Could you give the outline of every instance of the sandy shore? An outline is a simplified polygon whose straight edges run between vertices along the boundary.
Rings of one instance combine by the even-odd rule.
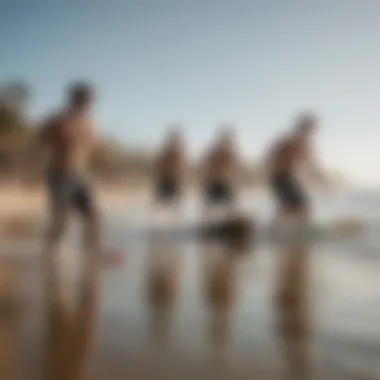
[[[8,217],[21,215],[36,216],[40,215],[46,210],[47,202],[46,194],[43,188],[29,189],[14,185],[0,187],[0,218],[4,219]],[[142,201],[149,198],[149,186],[145,184],[129,186],[128,185],[116,186],[98,186],[96,190],[97,201],[102,209],[107,209]]]
[[[0,344],[0,379],[11,379],[10,371],[21,370],[24,379],[41,379],[41,370],[50,358],[42,355],[60,353],[59,339],[50,339],[45,352],[43,335],[46,324],[57,337],[70,336],[70,349],[76,348],[83,361],[90,361],[93,380],[114,379],[207,379],[283,379],[285,371],[290,371],[295,358],[299,356],[298,347],[305,348],[301,357],[305,363],[311,363],[316,380],[323,379],[378,378],[379,339],[376,326],[380,316],[378,303],[374,302],[378,297],[379,281],[377,261],[370,262],[347,255],[346,247],[335,253],[330,248],[297,246],[297,250],[285,246],[278,249],[261,246],[254,247],[250,255],[241,260],[237,255],[226,265],[223,247],[200,246],[196,243],[169,247],[153,245],[148,247],[131,245],[120,237],[120,248],[125,250],[125,265],[117,270],[105,274],[100,287],[89,293],[79,305],[74,324],[61,327],[60,322],[65,316],[65,309],[49,311],[51,319],[45,320],[41,304],[40,271],[39,266],[21,266],[26,271],[0,274],[3,286],[12,289],[19,283],[21,293],[26,288],[27,309],[18,320],[9,318],[2,325]],[[41,191],[28,192],[17,187],[0,191],[1,211],[9,215],[41,212],[45,207],[46,199]],[[99,187],[99,201],[103,207],[116,207],[141,200],[149,195],[148,186],[134,191],[128,186],[114,189]],[[168,309],[164,338],[159,343],[153,334],[160,313],[156,313],[147,289],[157,283],[156,278],[164,279],[160,282],[163,289],[167,284],[175,290],[169,292],[169,301],[162,305]],[[216,312],[232,316],[221,326]],[[0,292],[0,300],[15,297],[12,290],[11,296]],[[65,361],[60,363],[59,369],[70,366]],[[214,331],[221,335],[222,341],[215,339]],[[25,333],[20,337],[17,332],[22,328]],[[168,260],[172,255],[180,260]]]

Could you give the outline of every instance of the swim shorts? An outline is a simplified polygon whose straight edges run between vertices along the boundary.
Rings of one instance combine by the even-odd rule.
[[[94,203],[93,194],[89,179],[86,175],[79,175],[66,170],[55,168],[51,168],[47,173],[47,185],[50,201],[53,209],[61,209],[66,210],[72,208],[83,215],[88,215],[94,212]]]
[[[271,182],[272,189],[276,197],[279,201],[282,206],[287,207],[299,207],[304,206],[307,202],[307,197],[303,188],[301,185],[293,175],[288,173],[281,173],[273,176]]]
[[[181,190],[180,184],[178,180],[176,178],[172,177],[163,177],[159,179],[158,180],[156,186],[156,198],[158,201],[165,202],[172,201],[178,198],[180,194]]]
[[[211,204],[229,204],[233,202],[235,198],[234,190],[231,184],[227,181],[210,181],[206,186],[205,193],[205,197],[207,202]]]

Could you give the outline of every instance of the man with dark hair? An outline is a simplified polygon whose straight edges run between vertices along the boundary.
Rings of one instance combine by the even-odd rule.
[[[85,107],[91,103],[94,99],[94,93],[91,87],[87,84],[83,82],[77,82],[68,87],[68,102],[73,108],[80,107],[78,108]]]
[[[60,112],[48,118],[37,133],[36,140],[38,147],[47,153],[46,183],[50,206],[50,223],[48,228],[46,245],[48,262],[55,256],[54,252],[62,237],[66,227],[68,217],[71,210],[77,211],[83,219],[84,223],[85,236],[84,241],[88,256],[88,270],[97,262],[99,251],[99,230],[98,211],[95,203],[92,189],[89,178],[89,162],[97,143],[90,114],[94,98],[94,93],[90,86],[85,83],[78,82],[71,85],[68,89],[66,107]]]
[[[236,190],[237,174],[240,168],[239,166],[238,157],[235,145],[235,131],[231,128],[226,127],[220,132],[220,136],[207,153],[201,165],[201,171],[203,171],[204,197],[207,205],[225,205],[229,206],[233,204],[235,200]]]
[[[317,119],[311,114],[302,114],[297,119],[293,131],[288,135],[278,140],[273,146],[270,152],[269,159],[269,179],[272,190],[280,205],[280,212],[278,216],[281,220],[284,217],[295,217],[304,222],[308,221],[310,212],[309,207],[309,201],[306,192],[304,188],[297,178],[297,172],[303,165],[310,172],[316,180],[326,185],[326,179],[317,166],[314,158],[312,154],[311,141],[313,134],[317,127]]]
[[[164,204],[175,203],[177,204],[181,197],[184,189],[184,185],[186,168],[186,155],[183,137],[180,130],[176,128],[169,131],[166,141],[156,157],[155,166],[155,198],[157,202]]]

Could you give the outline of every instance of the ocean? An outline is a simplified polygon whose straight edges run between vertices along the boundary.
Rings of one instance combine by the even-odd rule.
[[[380,330],[377,325],[380,318],[380,242],[377,224],[380,219],[380,192],[357,192],[313,197],[313,207],[315,219],[323,223],[348,217],[365,222],[369,235],[353,244],[317,244],[303,248],[308,259],[303,268],[307,274],[308,291],[304,296],[310,307],[308,326],[313,336],[310,344],[320,368],[337,368],[337,372],[380,377],[378,362],[380,351]],[[239,269],[236,279],[236,299],[230,349],[241,369],[254,363],[265,363],[269,366],[279,360],[278,348],[281,344],[276,337],[276,309],[273,303],[276,295],[281,261],[286,254],[286,247],[263,246],[255,247]],[[144,351],[144,342],[150,341],[147,337],[146,302],[143,295],[144,283],[147,279],[146,264],[150,251],[162,253],[162,248],[156,245],[152,247],[139,243],[134,247],[128,246],[128,242],[123,240],[122,226],[136,225],[138,219],[142,225],[154,216],[142,212],[139,205],[132,205],[110,217],[110,224],[115,223],[114,236],[110,233],[108,243],[113,247],[124,246],[126,253],[126,266],[118,273],[109,275],[103,293],[104,327],[109,319],[113,321],[113,338],[107,340],[109,345],[118,344],[123,351]],[[189,242],[177,247],[180,293],[173,322],[175,332],[174,347],[188,356],[201,359],[207,344],[207,309],[202,298],[202,271],[200,267],[205,248],[202,244]],[[270,220],[274,210],[271,200],[264,194],[253,194],[242,200],[242,207],[263,222]],[[196,215],[196,199],[189,199],[184,218],[190,219]]]
[[[248,254],[240,256],[226,251],[223,246],[192,241],[184,243],[149,243],[142,240],[133,242],[128,239],[128,230],[140,227],[155,218],[151,210],[142,204],[123,205],[104,214],[105,246],[124,251],[124,263],[122,267],[106,271],[99,296],[100,306],[99,324],[94,332],[97,337],[97,348],[92,357],[94,379],[149,378],[233,378],[281,379],[286,368],[292,368],[299,347],[303,347],[302,361],[313,364],[317,379],[346,379],[350,378],[379,379],[380,335],[380,242],[377,224],[380,219],[380,193],[372,192],[346,193],[312,196],[315,219],[323,223],[348,216],[367,223],[370,238],[361,239],[354,244],[321,244],[289,246],[285,245],[256,245]],[[242,200],[242,207],[263,223],[271,218],[275,207],[265,194],[250,194]],[[157,343],[154,337],[154,327],[163,309],[167,334]],[[167,294],[154,301],[151,286],[158,274],[165,285]],[[196,199],[189,199],[181,217],[189,221],[197,215]],[[215,354],[218,322],[220,339],[227,339],[223,353]],[[224,324],[216,321],[223,317]],[[72,238],[76,235],[74,228]]]

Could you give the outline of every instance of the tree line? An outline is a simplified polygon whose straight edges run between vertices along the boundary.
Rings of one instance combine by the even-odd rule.
[[[41,178],[43,165],[30,161],[27,153],[33,134],[37,127],[30,120],[26,114],[33,94],[31,87],[23,80],[14,80],[0,85],[0,184],[10,180],[22,180],[26,171],[29,178],[31,172],[35,174],[37,183]],[[152,154],[144,151],[132,150],[115,140],[104,137],[93,158],[92,165],[93,171],[99,180],[109,183],[117,181],[144,180],[151,178],[154,173],[153,159]],[[243,181],[247,185],[263,185],[266,181],[261,166],[254,163],[242,167]],[[333,171],[332,175],[339,184],[346,182],[339,173]],[[194,163],[193,170],[194,181],[197,176],[197,168]]]
[[[42,165],[28,162],[28,148],[37,126],[32,123],[27,116],[28,107],[32,98],[32,90],[28,84],[22,81],[12,81],[0,85],[0,181],[5,182],[8,180],[22,180],[23,173],[34,171],[36,175],[36,182],[42,173]],[[95,173],[100,179],[109,180],[115,178],[122,178],[128,175],[139,176],[147,176],[151,174],[152,170],[152,158],[144,152],[132,151],[110,139],[104,138],[101,142],[99,148],[93,158],[92,165]]]

